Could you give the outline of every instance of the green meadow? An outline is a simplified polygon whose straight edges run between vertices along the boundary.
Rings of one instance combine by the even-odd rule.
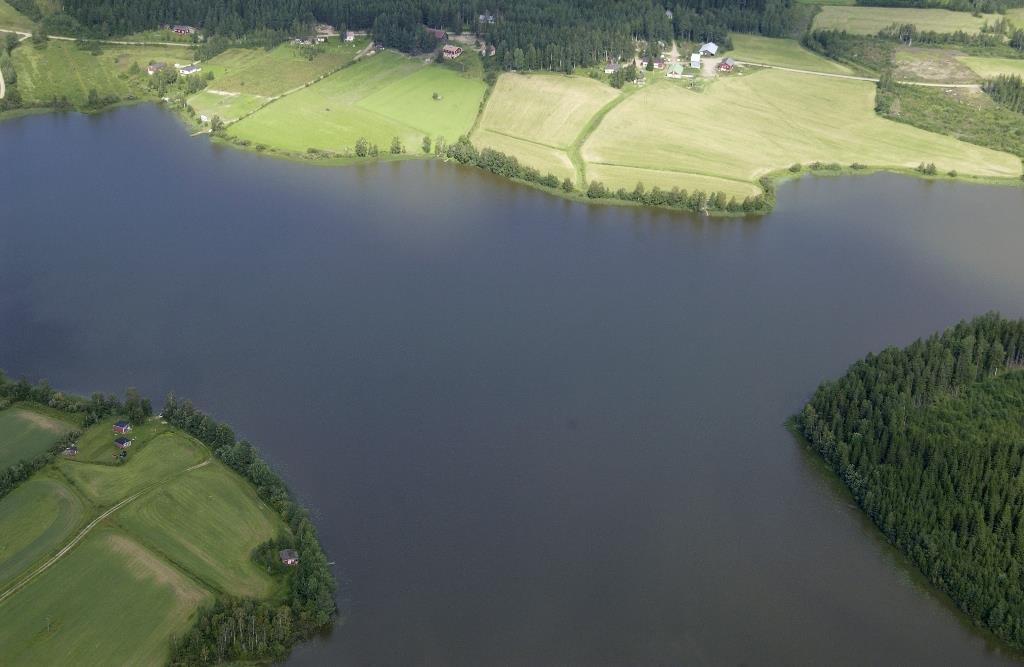
[[[81,437],[79,457],[58,459],[0,500],[0,664],[161,664],[167,660],[171,635],[181,635],[190,625],[198,609],[219,594],[273,599],[284,594],[283,583],[252,560],[252,553],[259,544],[288,531],[279,516],[259,499],[250,484],[211,455],[205,446],[157,419],[149,419],[128,434],[134,441],[125,463],[115,465],[110,455],[113,451],[112,416],[90,427]],[[59,560],[48,560],[105,510],[142,492],[99,524]],[[29,577],[47,562],[53,564]]]
[[[14,580],[22,572],[45,556],[54,551],[70,537],[85,517],[86,507],[82,499],[69,488],[51,475],[37,475],[19,486],[0,502],[0,589]]]
[[[387,151],[393,137],[399,137],[410,153],[418,153],[423,136],[442,137],[452,140],[470,131],[484,93],[484,83],[477,76],[464,76],[452,68],[429,64],[386,50],[352,65],[315,84],[275,101],[229,128],[230,136],[292,152],[303,153],[309,148],[341,153],[352,150],[358,139],[363,138]]]
[[[27,17],[16,11],[13,7],[3,0],[0,0],[0,28],[9,28],[27,32],[33,30],[33,22]]]
[[[1024,59],[995,58],[968,56],[960,56],[956,59],[985,79],[1003,74],[1024,76]]]
[[[54,445],[61,436],[75,429],[75,425],[68,420],[55,417],[52,412],[37,406],[25,404],[0,410],[0,471],[24,459],[30,459],[44,452]]]
[[[84,105],[92,88],[102,97],[112,95],[122,99],[132,96],[141,97],[147,94],[142,77],[130,78],[126,71],[137,61],[143,69],[151,59],[164,62],[191,61],[191,50],[184,47],[137,47],[117,45],[106,48],[100,55],[93,55],[69,41],[49,40],[42,49],[27,43],[13,50],[12,57],[18,77],[18,87],[24,99],[30,103],[48,103],[51,99],[65,97],[74,105]]]
[[[755,35],[735,34],[732,38],[734,49],[727,54],[736,60],[822,72],[844,74],[850,74],[851,70],[846,66],[809,51],[794,40],[769,38]]]
[[[906,8],[858,6],[824,6],[814,19],[813,29],[835,29],[860,34],[875,34],[894,23],[903,24],[907,23],[914,24],[919,31],[931,31],[949,33],[960,30],[970,33],[977,33],[985,23],[993,23],[1001,17],[992,13],[975,16],[967,12],[960,12],[943,9]]]
[[[208,90],[204,90],[188,98],[188,102],[198,114],[205,115],[211,119],[216,116],[225,122],[233,122],[254,112],[266,104],[269,98],[241,93],[230,93],[223,91],[212,92]]]

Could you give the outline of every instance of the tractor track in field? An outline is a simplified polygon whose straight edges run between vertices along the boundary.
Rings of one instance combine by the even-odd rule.
[[[123,507],[149,492],[182,474],[204,467],[211,463],[212,457],[189,467],[122,500],[96,517],[88,524],[73,538],[42,564],[4,592],[0,593],[0,604],[29,584],[70,552],[100,523]]]

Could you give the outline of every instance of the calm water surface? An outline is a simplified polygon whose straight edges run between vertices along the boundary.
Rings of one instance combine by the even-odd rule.
[[[0,125],[0,368],[78,392],[119,391],[132,384],[158,400],[172,389],[256,441],[314,512],[327,550],[336,563],[351,621],[291,656],[295,665],[984,664],[1009,660],[921,583],[782,426],[823,379],[837,375],[866,352],[902,343],[989,309],[1024,316],[1024,191],[879,176],[801,181],[783,186],[777,211],[760,221],[710,222],[675,214],[572,204],[468,170],[419,162],[338,169],[293,164],[211,147],[204,139],[189,139],[173,118],[155,108],[133,108],[89,118],[75,115],[37,116]]]

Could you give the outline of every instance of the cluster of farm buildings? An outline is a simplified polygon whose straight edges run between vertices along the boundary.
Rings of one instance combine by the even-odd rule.
[[[133,426],[127,421],[121,420],[114,423],[112,427],[113,434],[121,437],[115,437],[113,443],[121,453],[115,455],[123,460],[127,454],[126,450],[132,445],[133,440],[125,436],[131,432]],[[76,443],[71,443],[65,449],[63,454],[70,457],[78,455],[79,449]]]
[[[177,63],[173,66],[177,69],[179,75],[186,76],[200,72],[201,68],[194,63],[185,65]],[[165,69],[166,67],[166,63],[160,62],[152,62],[147,67],[147,72],[149,75],[153,75]]]
[[[693,76],[685,73],[687,68],[682,62],[669,63],[664,57],[658,56],[651,59],[643,55],[639,60],[640,68],[647,68],[650,63],[652,70],[666,70],[666,78],[677,79]],[[690,69],[701,70],[704,57],[713,57],[717,55],[720,46],[713,42],[703,43],[690,57],[689,64]],[[724,58],[717,63],[716,68],[720,71],[731,71],[736,66],[736,61],[731,58]],[[609,60],[604,67],[604,74],[613,74],[619,71],[623,66],[619,61]]]

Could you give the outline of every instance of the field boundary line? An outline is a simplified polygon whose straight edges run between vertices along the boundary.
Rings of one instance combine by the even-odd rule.
[[[9,589],[0,594],[0,604],[18,592],[47,570],[66,555],[86,537],[97,525],[123,507],[145,494],[175,478],[182,474],[201,468],[211,463],[212,458],[208,458],[203,461],[187,468],[159,482],[141,490],[122,500],[96,517],[79,532],[71,541],[66,544],[55,554]]]
[[[586,163],[582,155],[582,147],[612,109],[619,105],[631,94],[620,91],[618,95],[600,108],[586,123],[565,151],[576,169],[577,185],[582,189],[586,187]]]

